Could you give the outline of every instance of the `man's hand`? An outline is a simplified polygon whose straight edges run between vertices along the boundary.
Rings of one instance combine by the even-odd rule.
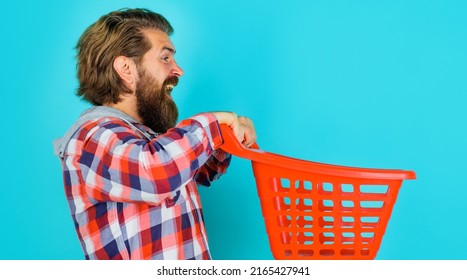
[[[248,148],[252,146],[256,141],[256,134],[252,120],[248,118],[244,117],[238,117],[238,120],[240,125],[243,129],[243,141],[240,142]]]
[[[256,133],[252,122],[249,118],[243,117],[238,117],[235,113],[229,112],[214,112],[214,114],[220,124],[225,124],[229,126],[238,140],[240,142],[246,147],[252,146],[256,141]]]

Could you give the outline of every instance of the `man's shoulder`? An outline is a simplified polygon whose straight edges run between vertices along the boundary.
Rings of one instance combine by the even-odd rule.
[[[119,134],[124,133],[129,134],[127,133],[135,134],[130,124],[120,118],[116,117],[110,117],[106,116],[95,119],[89,120],[84,123],[80,126],[75,134],[72,138],[85,140],[92,137],[101,137],[103,133],[107,135],[112,134]]]
[[[137,134],[130,126],[130,125],[123,120],[113,117],[101,117],[101,118],[89,120],[82,124],[64,146],[63,155],[72,155],[81,156],[84,151],[91,153],[97,153],[100,151],[111,149],[123,143],[126,143],[135,139],[139,141],[142,137]]]

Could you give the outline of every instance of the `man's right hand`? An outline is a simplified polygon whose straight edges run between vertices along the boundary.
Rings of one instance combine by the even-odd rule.
[[[250,147],[252,145],[256,142],[256,133],[254,128],[253,123],[249,118],[243,117],[238,117],[235,113],[231,112],[214,112],[213,114],[217,119],[220,124],[225,124],[229,126],[232,130],[238,141],[246,147]]]

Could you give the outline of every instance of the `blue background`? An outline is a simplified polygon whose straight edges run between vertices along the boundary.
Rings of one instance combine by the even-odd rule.
[[[76,96],[74,47],[83,30],[103,14],[124,7],[145,7],[164,14],[176,29],[172,38],[177,50],[177,60],[186,73],[174,93],[182,118],[204,111],[230,110],[253,118],[259,137],[258,142],[264,150],[309,160],[351,166],[406,169],[417,171],[417,180],[404,182],[380,249],[377,259],[467,259],[466,217],[467,209],[467,133],[465,123],[467,115],[467,1],[443,0],[317,1],[99,1],[83,0],[79,1],[9,1],[3,4],[1,22],[2,131],[1,135],[0,259],[82,259],[83,255],[66,204],[59,161],[52,154],[52,140],[62,135],[87,105]],[[215,259],[272,259],[249,161],[236,158],[227,174],[211,188],[201,190],[212,254]]]

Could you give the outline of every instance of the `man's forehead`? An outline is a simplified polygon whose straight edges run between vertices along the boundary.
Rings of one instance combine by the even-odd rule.
[[[142,31],[151,43],[152,47],[160,51],[165,50],[175,53],[175,48],[173,44],[168,35],[164,32],[160,30],[154,29],[150,29]]]

